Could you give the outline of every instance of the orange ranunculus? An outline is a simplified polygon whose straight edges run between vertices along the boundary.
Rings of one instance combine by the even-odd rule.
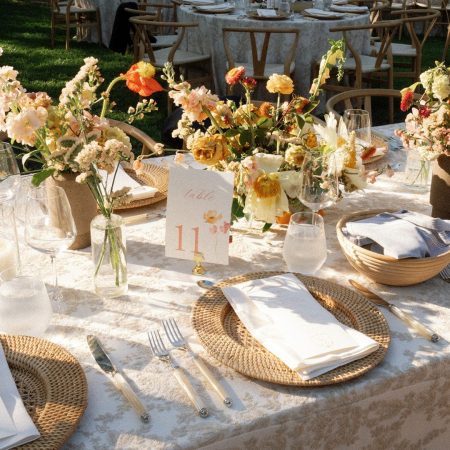
[[[163,90],[162,86],[154,79],[155,71],[154,67],[149,63],[141,61],[139,63],[133,64],[124,76],[126,77],[126,84],[129,89],[145,97],[150,95],[155,92]]]
[[[253,90],[256,88],[257,84],[256,80],[252,78],[247,77],[242,79],[241,83],[245,88],[249,90]]]
[[[276,219],[277,223],[280,224],[289,224],[290,222],[290,218],[292,215],[293,214],[289,211],[284,211],[283,214],[283,216],[277,216]]]
[[[238,67],[232,68],[232,69],[228,71],[225,77],[226,84],[233,85],[237,84],[244,76],[245,74],[245,69],[242,65]]]

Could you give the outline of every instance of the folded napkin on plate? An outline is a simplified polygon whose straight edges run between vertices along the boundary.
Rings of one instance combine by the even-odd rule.
[[[405,210],[401,210],[393,213],[383,213],[370,218],[355,222],[347,222],[343,232],[350,240],[358,245],[372,244],[371,250],[398,259],[416,257],[414,258],[432,257],[437,256],[450,250],[450,221],[431,217]]]
[[[202,0],[189,0],[184,2],[185,4],[200,5],[213,5],[215,4],[214,1]]]
[[[264,279],[260,279],[222,288],[224,294],[240,319],[250,332],[265,348],[278,357],[304,380],[308,380],[335,368],[366,356],[379,348],[375,341],[359,332],[342,324],[313,298],[304,285],[292,274],[285,274]]]
[[[348,4],[348,0],[333,0],[332,3],[332,4],[337,5],[346,5]]]
[[[341,12],[356,13],[360,13],[364,11],[368,11],[368,8],[365,6],[344,5],[339,5],[335,4],[337,5],[332,5],[330,8],[331,11]]]
[[[29,416],[24,406],[13,379],[4,354],[2,346],[0,344],[0,450],[6,450],[32,441],[40,437],[40,434]]]
[[[128,193],[132,201],[141,200],[154,197],[159,190],[156,188],[149,186],[143,186],[128,175],[120,164],[119,165],[116,176],[114,182],[114,191],[118,191],[125,187],[130,187],[131,189]],[[107,188],[109,192],[112,183],[114,178],[111,173],[108,177]],[[102,176],[103,180],[106,180],[106,171],[99,170],[100,175]]]
[[[335,17],[336,15],[337,14],[330,11],[315,9],[305,9],[305,12],[310,15],[313,16],[331,16]]]
[[[257,12],[258,15],[262,17],[272,17],[277,16],[277,14],[275,10],[273,9],[258,9]]]

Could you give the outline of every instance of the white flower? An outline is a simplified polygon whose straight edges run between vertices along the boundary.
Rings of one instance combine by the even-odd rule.
[[[443,101],[450,95],[450,90],[449,79],[448,75],[440,74],[434,78],[432,85],[432,91],[434,96],[440,100]]]

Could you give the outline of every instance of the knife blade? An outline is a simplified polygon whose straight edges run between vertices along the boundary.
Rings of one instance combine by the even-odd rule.
[[[148,423],[150,419],[150,416],[146,409],[135,393],[122,374],[114,365],[103,348],[98,338],[92,335],[87,335],[87,343],[92,354],[97,363],[104,372],[112,376],[112,378],[116,385],[123,393],[134,409],[139,415],[143,423]]]
[[[355,281],[351,279],[349,279],[350,284],[357,289],[360,293],[373,302],[378,305],[386,307],[395,315],[400,319],[409,325],[414,329],[429,339],[433,342],[436,342],[441,338],[429,328],[399,308],[392,304],[391,304]]]

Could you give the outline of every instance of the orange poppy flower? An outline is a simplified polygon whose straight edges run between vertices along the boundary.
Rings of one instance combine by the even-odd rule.
[[[228,71],[225,77],[226,84],[233,85],[237,84],[244,76],[245,74],[245,69],[242,65],[238,67],[232,68],[232,69]]]
[[[124,76],[126,79],[126,84],[129,89],[145,97],[150,96],[152,93],[163,90],[162,86],[154,79],[155,71],[154,67],[149,63],[141,61],[139,63],[133,64]]]

